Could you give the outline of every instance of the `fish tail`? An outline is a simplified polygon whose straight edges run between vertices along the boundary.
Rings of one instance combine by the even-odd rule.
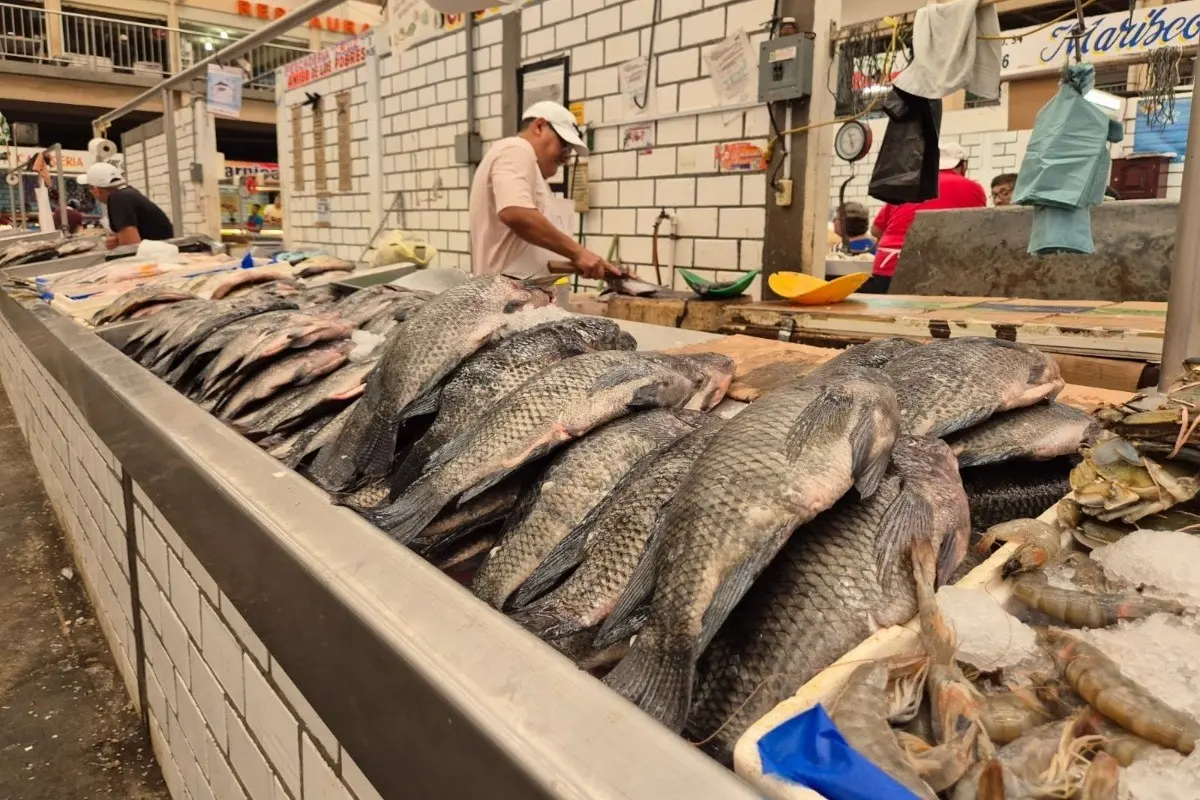
[[[694,648],[686,640],[673,642],[647,632],[635,639],[630,651],[604,679],[606,684],[668,728],[677,733],[682,731],[690,704],[695,665]]]
[[[413,484],[404,494],[384,508],[367,511],[360,511],[361,515],[399,542],[405,544],[415,539],[438,514],[445,505],[448,499],[436,481],[434,475],[430,475]]]
[[[552,595],[509,615],[512,620],[543,640],[557,639],[577,633],[586,627],[573,615]]]

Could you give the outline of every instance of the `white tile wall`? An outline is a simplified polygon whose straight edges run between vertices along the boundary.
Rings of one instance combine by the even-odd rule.
[[[215,126],[202,123],[197,126],[197,119],[207,113],[201,100],[175,110],[175,130],[183,208],[183,231],[176,231],[177,235],[206,234],[212,236],[220,232],[211,217],[211,194],[215,186],[215,177],[210,176],[212,186],[206,187],[205,183],[192,180],[191,167],[192,163],[200,163],[212,170],[216,152]],[[174,219],[169,182],[159,178],[167,172],[167,145],[165,132],[124,149],[127,181],[161,207],[170,219]]]
[[[173,800],[375,800],[379,797],[323,722],[138,485],[133,484],[132,511],[140,604],[132,607],[126,503],[121,484],[121,465],[94,433],[67,394],[32,357],[5,322],[0,319],[0,380],[19,422],[131,698],[138,703],[134,619],[140,619],[143,641],[150,739]]]

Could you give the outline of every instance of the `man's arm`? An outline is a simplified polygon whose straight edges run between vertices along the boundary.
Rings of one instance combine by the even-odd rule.
[[[886,228],[890,213],[891,205],[885,204],[877,215],[872,225],[870,233],[874,239],[879,240]]]
[[[128,245],[140,243],[142,240],[137,228],[134,226],[127,226],[116,231],[117,245]]]
[[[142,239],[136,225],[136,215],[126,196],[119,192],[113,192],[107,199],[106,204],[109,228],[115,234],[115,244],[110,245],[111,248],[120,245],[138,244]]]

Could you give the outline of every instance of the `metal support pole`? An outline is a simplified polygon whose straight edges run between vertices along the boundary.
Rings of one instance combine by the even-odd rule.
[[[476,75],[474,49],[475,45],[476,21],[473,13],[467,12],[465,16],[465,60],[466,82],[466,98],[467,110],[466,125],[468,136],[477,133],[476,92]],[[472,185],[477,165],[468,158],[468,187]]]
[[[22,230],[28,230],[28,216],[26,210],[26,197],[24,181],[24,165],[21,170],[16,173],[19,179],[18,188],[18,192],[20,211],[22,218]]]
[[[1178,215],[1177,236],[1170,282],[1159,387],[1165,393],[1173,380],[1183,372],[1183,360],[1194,355],[1200,355],[1200,236],[1200,158],[1185,161]],[[1200,103],[1194,100],[1191,107],[1187,142],[1188,152],[1200,155]]]
[[[177,132],[175,120],[175,99],[173,90],[165,89],[162,94],[162,102],[164,110],[164,133],[166,137],[167,167],[172,209],[171,215],[175,236],[184,236],[184,222],[182,191],[177,142]]]
[[[10,227],[15,230],[17,228],[16,213],[16,198],[13,186],[8,185],[10,216]]]
[[[56,152],[56,162],[57,182],[59,213],[62,232],[69,234],[70,232],[67,209],[67,195],[63,165],[63,154],[61,144],[55,144],[52,149]]]

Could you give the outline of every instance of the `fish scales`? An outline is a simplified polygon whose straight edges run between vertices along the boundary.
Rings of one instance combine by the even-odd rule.
[[[215,303],[210,311],[201,314],[189,324],[181,327],[177,334],[168,334],[158,348],[157,354],[160,358],[173,350],[181,352],[199,344],[214,332],[238,320],[272,311],[297,308],[291,300],[269,296],[241,299],[237,299]]]
[[[249,437],[263,436],[301,424],[313,415],[319,415],[328,404],[334,402],[346,402],[360,395],[365,385],[365,377],[374,366],[374,359],[362,362],[346,364],[309,386],[298,386],[287,390],[260,410],[238,421],[238,426]]]
[[[722,427],[666,508],[653,562],[655,582],[639,577],[630,586],[653,592],[650,617],[628,654],[605,679],[608,684],[672,730],[681,731],[688,711],[697,659],[730,612],[797,527],[833,505],[856,482],[864,496],[871,496],[883,477],[898,429],[899,411],[891,380],[879,370],[847,367],[818,380],[769,391]],[[628,590],[621,602],[636,600],[637,592]],[[605,628],[620,622],[619,615],[610,615]]]
[[[600,624],[615,604],[647,552],[656,518],[690,472],[700,454],[725,422],[719,417],[711,416],[705,423],[666,448],[638,462],[605,499],[579,526],[584,545],[578,567],[562,585],[511,615],[516,622],[543,639],[566,637]]]
[[[693,429],[693,420],[664,409],[654,409],[625,417],[609,423],[569,445],[556,455],[526,490],[516,514],[511,517],[498,545],[481,566],[472,582],[471,592],[498,610],[534,571],[542,560],[609,494],[617,483],[640,459]]]
[[[1051,357],[1025,344],[983,337],[963,337],[936,341],[900,354],[883,368],[895,381],[901,408],[903,433],[941,437],[979,423],[998,412],[1030,405],[1046,399],[1053,399],[1064,386],[1057,364]]]
[[[633,351],[637,343],[611,320],[595,317],[578,317],[574,319],[545,323],[507,338],[469,358],[448,381],[441,392],[437,417],[427,433],[417,442],[392,477],[393,496],[397,496],[418,477],[429,456],[444,444],[462,433],[485,412],[530,378],[566,358],[584,353],[610,350]]]
[[[1088,413],[1061,403],[1049,402],[1001,413],[975,426],[951,435],[947,439],[962,468],[1009,461],[1013,459],[1048,460],[1056,457],[1078,453],[1081,446],[1090,442],[1099,430],[1098,422]]]
[[[1064,457],[1043,462],[1016,461],[970,468],[960,471],[971,509],[972,527],[976,530],[985,530],[997,524],[1019,518],[1036,518],[1071,491],[1069,476],[1072,460]]]
[[[128,291],[119,296],[104,308],[96,312],[89,321],[92,325],[97,326],[123,319],[142,308],[159,303],[171,303],[196,298],[190,292],[152,285],[145,285]]]
[[[504,399],[468,431],[440,448],[432,457],[427,472],[388,508],[365,515],[374,523],[404,543],[414,538],[455,496],[469,499],[469,495],[495,483],[522,465],[541,458],[572,439],[579,438],[603,424],[638,409],[681,406],[695,393],[692,382],[680,374],[649,362],[634,353],[615,351],[582,354],[554,364]]]
[[[797,529],[736,609],[701,658],[686,736],[693,741],[708,740],[704,749],[723,763],[730,763],[735,742],[758,718],[881,627],[906,623],[917,611],[915,578],[906,542],[927,535],[936,551],[945,545],[949,554],[941,569],[950,571],[965,551],[970,528],[967,500],[952,453],[942,441],[903,435],[896,440],[892,463],[877,491],[865,500],[852,491],[829,510]]]
[[[517,312],[549,303],[549,294],[538,286],[500,276],[482,276],[446,290],[417,310],[387,341],[378,366],[369,379],[366,392],[338,439],[319,453],[312,474],[325,489],[342,490],[364,477],[384,477],[391,469],[399,425],[407,407],[437,385],[451,371],[506,326]]]
[[[347,342],[337,342],[307,349],[293,354],[271,364],[246,380],[219,410],[219,417],[227,420],[235,418],[239,412],[256,402],[266,400],[285,387],[306,385],[335,370],[346,363],[351,344]]]

